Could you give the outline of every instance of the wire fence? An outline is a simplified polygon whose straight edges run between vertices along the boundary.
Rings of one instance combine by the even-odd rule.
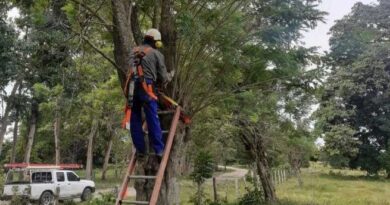
[[[211,183],[207,183],[205,188],[209,191],[214,201],[223,200],[227,201],[231,201],[239,199],[244,196],[244,194],[248,191],[247,189],[257,185],[258,190],[262,190],[261,181],[259,175],[254,171],[250,169],[245,176],[235,177],[213,177]],[[271,178],[272,182],[276,187],[284,183],[293,176],[292,170],[285,168],[287,169],[274,169],[270,171]]]

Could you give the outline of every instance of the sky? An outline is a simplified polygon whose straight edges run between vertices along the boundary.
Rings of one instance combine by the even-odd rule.
[[[330,36],[328,35],[330,28],[334,25],[336,20],[340,19],[344,16],[350,12],[353,5],[359,2],[366,4],[376,3],[376,0],[322,0],[322,2],[319,6],[319,10],[325,11],[329,13],[325,18],[325,23],[321,23],[313,30],[308,31],[304,34],[304,38],[302,40],[305,44],[306,47],[312,47],[314,46],[319,47],[319,51],[329,51],[329,44],[328,44]]]

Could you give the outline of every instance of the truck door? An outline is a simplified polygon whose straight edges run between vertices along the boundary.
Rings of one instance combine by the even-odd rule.
[[[72,188],[70,192],[71,196],[77,197],[75,196],[81,196],[82,193],[84,188],[83,184],[80,182],[80,178],[73,172],[68,172],[70,171],[66,172],[67,176],[68,182]]]
[[[70,185],[65,179],[65,172],[59,171],[57,172],[56,173],[56,184],[58,188],[59,186],[60,192],[60,198],[66,198],[70,197]]]

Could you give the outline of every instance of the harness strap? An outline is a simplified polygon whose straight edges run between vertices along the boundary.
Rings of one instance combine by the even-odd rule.
[[[140,47],[135,47],[132,51],[133,54],[138,61],[139,62],[133,62],[137,65],[130,65],[128,70],[126,82],[125,81],[124,94],[125,96],[128,100],[129,96],[129,86],[133,79],[134,80],[135,73],[137,73],[141,83],[142,87],[148,96],[155,100],[158,100],[158,98],[154,92],[153,86],[150,84],[148,85],[144,77],[144,75],[142,65],[142,59],[152,51],[152,47],[145,47],[141,49]],[[122,121],[122,128],[126,129],[126,124],[130,122],[129,121],[131,116],[131,106],[127,100],[126,103],[124,113],[125,111],[125,115]]]
[[[141,55],[136,57],[140,58],[140,62],[137,62],[137,72],[142,84],[142,86],[146,93],[152,98],[156,100],[158,99],[156,95],[154,93],[152,88],[151,91],[148,87],[147,83],[145,82],[143,70],[141,63],[143,57],[149,54],[152,50],[152,48],[150,47],[145,47],[141,49],[140,47],[135,47],[132,51],[133,54],[139,55]],[[124,93],[127,99],[128,95],[128,89],[130,81],[133,79],[135,73],[133,72],[133,68],[131,65],[130,68],[128,71],[127,77],[124,89]]]
[[[143,70],[141,65],[140,64],[137,68],[138,74],[140,78],[142,86],[144,90],[152,99],[157,100],[158,100],[158,98],[153,91],[153,88],[151,84],[148,85],[145,79],[144,78]]]

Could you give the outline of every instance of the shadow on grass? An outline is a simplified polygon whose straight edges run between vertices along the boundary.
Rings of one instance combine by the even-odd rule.
[[[303,202],[305,203],[289,200],[291,199],[281,199],[280,201],[279,199],[277,205],[320,205],[314,202]]]
[[[347,175],[340,172],[331,172],[327,174],[325,173],[320,174],[320,177],[328,179],[338,180],[347,181],[356,181],[356,180],[372,182],[389,182],[390,180],[380,176],[376,176],[358,175]]]

